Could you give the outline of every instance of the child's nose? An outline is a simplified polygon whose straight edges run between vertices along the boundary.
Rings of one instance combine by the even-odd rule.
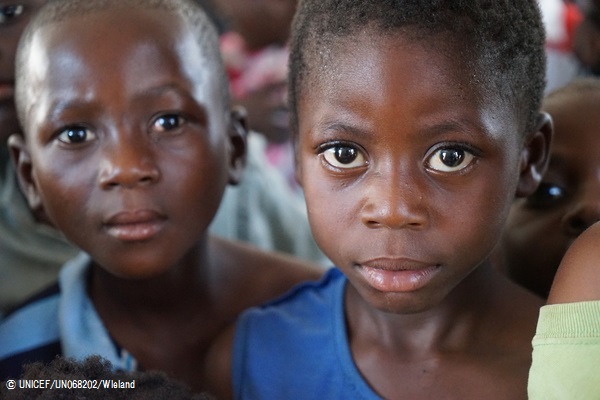
[[[383,176],[374,176],[369,179],[368,187],[365,192],[367,197],[361,211],[361,219],[364,225],[370,228],[380,228],[399,229],[403,228],[418,229],[425,227],[428,221],[428,212],[423,193],[415,182],[415,181],[396,175],[387,179]]]
[[[577,236],[594,223],[600,220],[600,181],[593,185],[589,185],[581,193],[570,209],[566,213],[562,221],[565,232],[570,236],[575,237]]]
[[[150,143],[129,138],[122,137],[114,143],[106,145],[104,149],[100,167],[99,176],[100,185],[104,189],[110,189],[114,187],[119,187],[132,188],[139,185],[148,185],[157,182],[160,178],[160,172],[155,162]]]

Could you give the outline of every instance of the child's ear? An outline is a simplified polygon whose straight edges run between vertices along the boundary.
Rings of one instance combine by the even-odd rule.
[[[231,112],[231,118],[229,138],[231,148],[229,170],[229,183],[235,185],[240,181],[246,163],[247,149],[247,141],[248,133],[247,114],[245,109],[240,106],[235,106]]]
[[[20,134],[14,134],[9,137],[8,142],[11,157],[16,170],[19,185],[28,202],[30,208],[34,214],[43,213],[43,206],[33,175],[34,173],[30,154],[25,142],[24,137]]]
[[[546,170],[550,155],[550,148],[553,132],[553,127],[552,120],[549,114],[543,112],[539,114],[536,124],[535,130],[528,135],[521,153],[520,176],[516,192],[516,197],[526,197],[534,193],[538,187]]]

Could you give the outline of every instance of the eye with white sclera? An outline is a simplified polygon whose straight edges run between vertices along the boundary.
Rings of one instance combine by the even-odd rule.
[[[449,173],[461,171],[471,165],[476,155],[465,149],[457,147],[445,147],[437,150],[427,159],[427,167],[435,171],[440,172]]]
[[[96,139],[96,135],[88,129],[84,127],[79,127],[75,126],[73,127],[69,127],[60,132],[57,137],[59,141],[68,144],[78,144],[88,142]]]
[[[188,121],[185,118],[179,115],[175,114],[166,114],[157,117],[152,123],[152,127],[154,131],[159,132],[167,132],[175,130],[179,128]]]
[[[362,152],[354,147],[346,145],[334,145],[324,150],[322,154],[325,161],[333,167],[341,169],[350,169],[363,167],[368,164],[365,157]]]

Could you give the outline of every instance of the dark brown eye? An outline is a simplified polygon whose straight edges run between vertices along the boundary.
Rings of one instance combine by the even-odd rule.
[[[343,164],[349,164],[353,162],[357,157],[358,153],[355,149],[347,147],[337,147],[339,148],[334,148],[334,156],[336,160]]]
[[[86,142],[95,139],[95,135],[89,130],[87,128],[74,126],[76,127],[69,127],[60,132],[58,136],[58,140],[64,143],[71,144],[77,144]]]
[[[351,146],[340,145],[330,147],[323,152],[323,156],[326,162],[337,168],[345,169],[356,168],[366,165],[366,159],[361,151]]]
[[[451,168],[458,166],[461,164],[465,157],[464,151],[460,150],[442,150],[439,154],[440,161],[445,165]]]
[[[164,115],[157,118],[154,122],[153,126],[157,131],[162,132],[170,131],[179,128],[186,120],[182,117],[176,114],[171,114],[167,115]]]
[[[459,171],[467,167],[471,164],[475,157],[470,151],[460,148],[447,147],[436,150],[431,156],[427,162],[428,167],[439,172],[454,172]]]

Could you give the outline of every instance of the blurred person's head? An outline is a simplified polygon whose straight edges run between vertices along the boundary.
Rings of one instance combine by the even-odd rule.
[[[555,131],[548,168],[537,191],[528,197],[517,199],[512,206],[501,244],[504,267],[512,280],[544,297],[548,295],[554,276],[561,260],[569,246],[585,229],[600,219],[600,131],[600,79],[590,78],[576,81],[549,94],[543,102],[543,109],[553,117]]]
[[[291,22],[296,8],[297,0],[212,0],[217,9],[222,15],[228,26],[228,29],[239,33],[244,39],[249,50],[257,50],[270,45],[284,45],[287,41],[289,37]]]
[[[590,0],[585,2],[582,8],[585,16],[583,20],[578,26],[575,32],[573,44],[573,50],[576,56],[583,66],[595,75],[600,75],[600,0]]]

